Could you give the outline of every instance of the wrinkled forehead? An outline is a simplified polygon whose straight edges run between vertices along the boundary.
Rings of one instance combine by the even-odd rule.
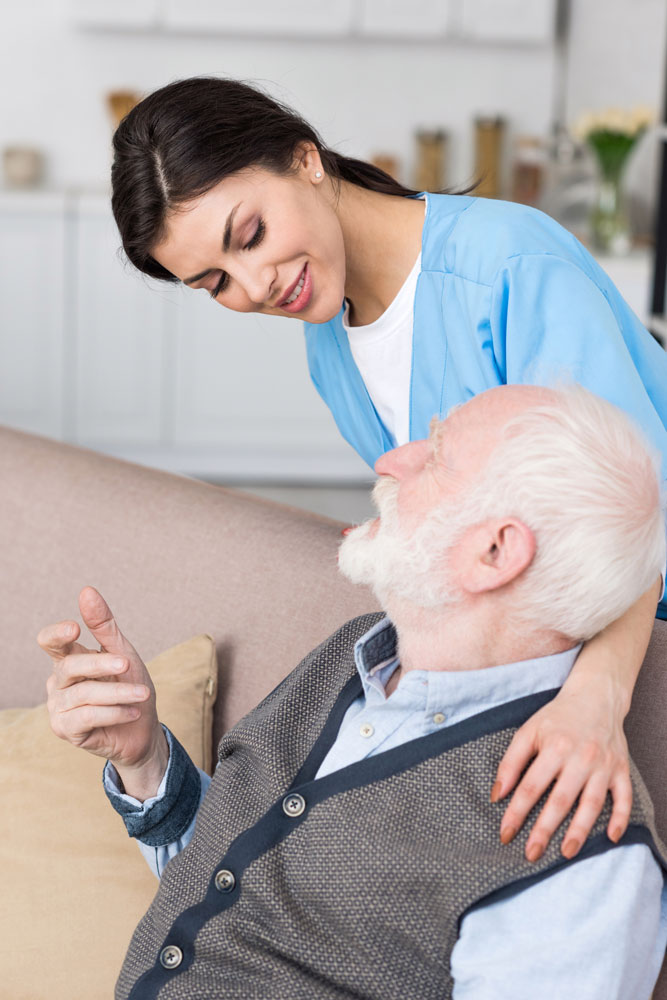
[[[552,390],[534,386],[518,385],[504,385],[489,389],[451,407],[444,419],[433,417],[429,426],[429,439],[437,456],[446,452],[451,455],[461,451],[487,453],[501,437],[503,429],[510,420],[530,408],[554,400],[556,393]]]
[[[483,411],[486,408],[480,405],[481,396],[477,396],[466,402],[454,404],[448,411],[444,418],[433,416],[429,424],[429,431],[428,440],[432,443],[435,454],[440,451],[445,441],[450,445],[463,436],[473,433],[484,433],[487,428],[491,431],[494,423],[485,421]]]

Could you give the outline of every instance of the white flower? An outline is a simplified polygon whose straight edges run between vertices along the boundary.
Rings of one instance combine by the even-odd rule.
[[[581,141],[585,141],[588,137],[598,132],[609,132],[636,138],[655,120],[655,114],[648,106],[638,105],[631,110],[617,107],[612,107],[596,112],[588,112],[581,115],[574,125],[572,130],[575,137]]]

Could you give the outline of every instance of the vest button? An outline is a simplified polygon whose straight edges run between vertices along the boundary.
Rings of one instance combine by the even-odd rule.
[[[217,872],[215,876],[215,886],[217,890],[223,893],[231,892],[234,889],[236,882],[234,874],[229,870],[224,869]]]
[[[162,949],[159,958],[161,965],[166,969],[173,969],[179,966],[183,959],[183,954],[180,948],[174,945],[169,945]]]
[[[292,818],[300,816],[304,811],[306,807],[305,799],[300,794],[294,793],[284,797],[282,804],[283,810],[286,815]]]

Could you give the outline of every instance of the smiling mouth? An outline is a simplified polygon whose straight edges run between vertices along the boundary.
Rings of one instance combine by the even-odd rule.
[[[284,304],[290,304],[296,300],[301,292],[303,288],[305,281],[305,268],[300,277],[296,287],[292,293],[287,299]]]
[[[295,285],[288,296],[279,303],[279,307],[288,312],[293,313],[299,312],[307,306],[310,300],[312,293],[312,279],[308,265],[306,263]]]

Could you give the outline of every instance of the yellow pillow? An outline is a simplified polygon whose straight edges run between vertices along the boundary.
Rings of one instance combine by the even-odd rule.
[[[31,709],[9,709],[0,712],[0,997],[15,1000],[96,1000],[113,996],[113,988],[134,928],[150,904],[158,884],[101,788],[103,761],[58,739],[50,730],[45,704]],[[173,731],[198,766],[211,770],[212,713],[217,681],[215,646],[210,636],[202,635],[165,651],[148,664],[156,689],[159,718]]]

